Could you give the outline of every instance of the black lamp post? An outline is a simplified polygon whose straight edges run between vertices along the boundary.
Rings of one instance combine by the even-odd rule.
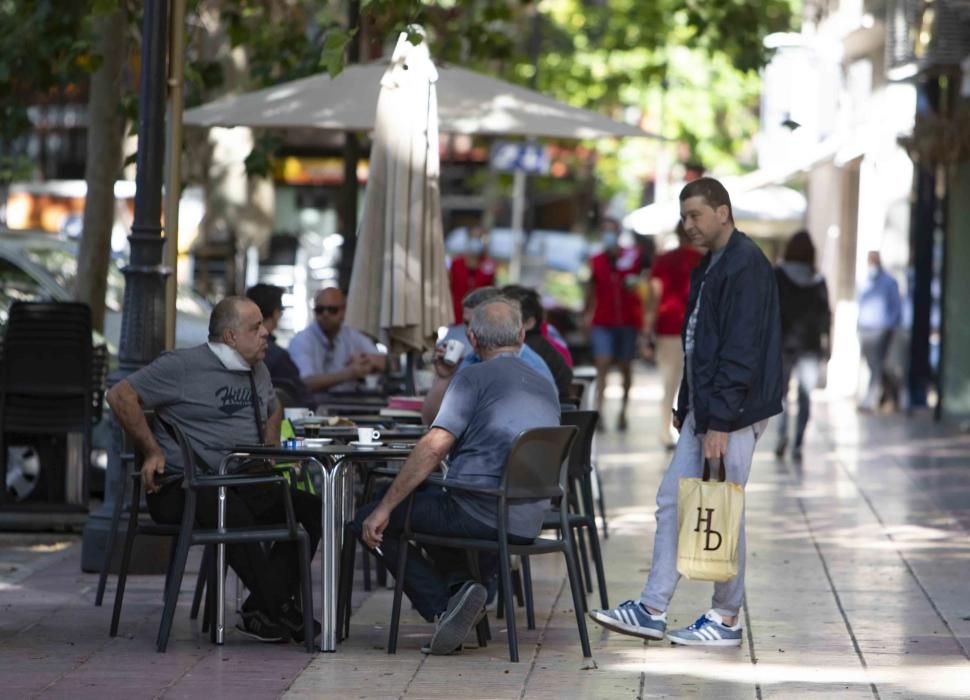
[[[144,8],[139,99],[139,120],[134,221],[130,237],[130,264],[123,270],[126,280],[119,353],[119,370],[108,379],[112,386],[139,368],[151,362],[164,348],[166,278],[171,271],[163,267],[163,243],[161,220],[164,146],[168,0],[146,0]],[[84,529],[82,553],[82,571],[96,571],[100,569],[105,552],[113,507],[116,500],[122,497],[125,476],[120,461],[121,429],[113,422],[113,437],[105,483],[105,498],[101,508],[91,514]]]

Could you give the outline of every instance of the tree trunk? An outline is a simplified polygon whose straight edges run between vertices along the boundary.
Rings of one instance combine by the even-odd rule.
[[[93,327],[100,332],[104,330],[105,296],[115,210],[114,185],[122,166],[123,116],[119,107],[122,95],[122,71],[126,58],[127,20],[124,2],[120,2],[117,10],[98,19],[98,39],[103,61],[102,65],[92,76],[88,110],[87,154],[85,175],[87,191],[83,221],[83,232],[79,254],[77,282],[76,298],[91,305]]]

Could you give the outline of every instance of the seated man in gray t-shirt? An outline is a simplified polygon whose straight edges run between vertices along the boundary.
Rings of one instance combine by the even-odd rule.
[[[450,384],[430,431],[418,444],[392,484],[380,499],[360,509],[353,525],[356,533],[366,545],[395,563],[406,514],[403,502],[414,491],[410,527],[419,532],[495,540],[498,533],[497,501],[420,485],[445,457],[451,455],[447,479],[490,487],[499,486],[507,457],[515,438],[527,429],[560,425],[559,401],[555,388],[517,355],[524,337],[519,306],[502,297],[478,306],[472,314],[468,339],[484,361],[461,371]],[[437,622],[430,649],[431,653],[446,654],[456,650],[475,623],[488,595],[484,587],[472,580],[465,568],[465,551],[437,549],[430,553],[431,561],[410,545],[404,590],[424,619]],[[515,503],[509,507],[509,541],[528,544],[539,534],[548,501]]]
[[[209,321],[209,343],[165,353],[114,386],[106,398],[116,418],[143,455],[141,475],[151,516],[157,523],[180,524],[185,497],[182,481],[185,466],[170,426],[179,426],[194,453],[196,467],[202,471],[214,471],[236,444],[279,443],[281,412],[264,360],[268,335],[259,306],[243,297],[229,297],[216,304]],[[268,553],[257,542],[227,546],[228,561],[252,594],[243,605],[241,631],[262,641],[303,640],[303,618],[293,598],[299,580],[298,551],[291,543],[276,543]],[[232,528],[285,522],[285,505],[278,487],[245,486],[227,489],[226,522]],[[295,516],[309,533],[312,552],[321,537],[320,499],[295,489],[291,494]],[[206,528],[217,526],[217,489],[198,489],[196,519]],[[154,409],[156,418],[151,428],[146,421],[144,409]]]

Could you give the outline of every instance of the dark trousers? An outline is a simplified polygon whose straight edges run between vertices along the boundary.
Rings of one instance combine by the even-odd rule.
[[[891,371],[887,367],[886,361],[892,341],[893,329],[885,330],[859,330],[859,337],[862,354],[868,367],[870,374],[869,384],[861,406],[870,409],[878,408],[883,393],[892,393],[895,389],[896,383]]]
[[[473,577],[469,569],[466,550],[438,547],[420,550],[409,542],[407,567],[403,587],[405,593],[425,620],[432,622],[437,615],[445,611],[452,589]],[[415,532],[438,535],[490,540],[497,540],[498,530],[478,520],[465,512],[449,494],[439,487],[420,487],[413,495],[414,502],[411,512],[411,529]],[[404,529],[408,501],[406,500],[393,510],[381,546],[385,566],[392,573],[396,572],[401,534]],[[353,524],[353,532],[359,538],[362,532],[362,524],[380,502],[383,492],[375,500],[359,509]],[[482,580],[487,581],[497,570],[497,557],[483,555],[478,562]],[[509,542],[522,544],[531,543],[532,539],[509,535]]]
[[[260,543],[226,545],[228,563],[250,591],[252,596],[246,605],[247,609],[256,608],[274,617],[299,589],[299,551],[297,542],[276,542],[267,554]],[[285,507],[280,486],[260,485],[227,489],[226,508],[226,527],[248,527],[286,523]],[[179,524],[182,517],[185,495],[181,482],[166,484],[159,492],[147,494],[146,499],[153,521],[166,524]],[[320,498],[292,489],[291,494],[295,517],[308,533],[312,558],[320,539],[322,528],[321,503]],[[216,528],[218,492],[214,487],[197,490],[196,520],[203,528]]]

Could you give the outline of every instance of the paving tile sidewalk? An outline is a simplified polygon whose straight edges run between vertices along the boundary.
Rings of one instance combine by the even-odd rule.
[[[802,465],[774,459],[772,430],[761,442],[747,492],[749,554],[744,646],[734,649],[684,649],[607,632],[589,623],[595,663],[582,660],[564,570],[554,557],[537,557],[533,564],[538,630],[528,631],[519,615],[521,663],[508,663],[503,621],[492,619],[493,640],[486,649],[470,649],[454,657],[424,657],[419,651],[431,628],[406,609],[396,656],[384,652],[391,592],[356,590],[351,636],[335,654],[306,655],[298,646],[260,645],[230,631],[224,648],[212,647],[187,618],[192,574],[188,572],[168,654],[155,654],[153,645],[161,604],[161,576],[139,576],[130,580],[119,638],[107,637],[113,586],[102,609],[92,606],[97,576],[79,573],[79,543],[71,536],[0,535],[0,697],[143,698],[209,697],[382,698],[603,698],[702,697],[733,698],[970,698],[970,438],[919,418],[858,416],[848,402],[818,402]],[[628,434],[613,432],[614,404],[607,402],[608,431],[598,438],[598,457],[609,513],[610,538],[604,543],[611,604],[639,596],[652,548],[654,496],[668,456],[654,445],[657,386],[653,375],[639,375]],[[687,624],[709,605],[710,584],[683,580],[670,610],[671,625]]]

